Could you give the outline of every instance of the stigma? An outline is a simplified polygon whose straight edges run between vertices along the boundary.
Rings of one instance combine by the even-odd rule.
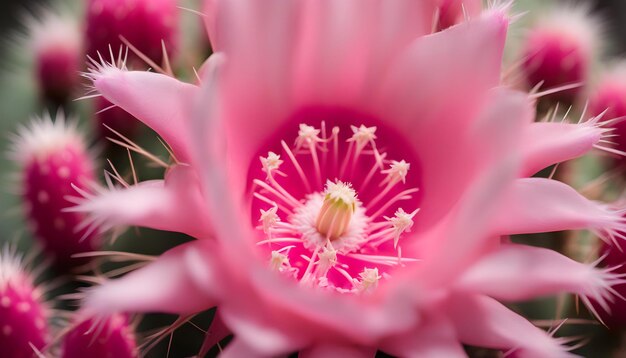
[[[351,184],[338,181],[334,182],[328,181],[326,185],[324,200],[322,207],[317,217],[316,224],[316,228],[321,235],[332,241],[337,239],[343,235],[349,226],[352,217],[356,209],[356,192],[352,189]]]

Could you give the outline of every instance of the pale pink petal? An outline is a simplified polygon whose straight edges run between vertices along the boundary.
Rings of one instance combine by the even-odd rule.
[[[543,357],[572,357],[560,343],[557,339],[551,337],[544,331],[536,327],[523,317],[512,311],[494,299],[484,296],[474,296],[460,295],[450,299],[445,311],[450,317],[455,327],[459,338],[463,343],[482,347],[505,350],[516,348],[515,356],[528,358]]]
[[[393,58],[412,40],[428,32],[431,25],[432,5],[418,1],[402,0],[390,2],[378,0],[350,0],[335,2],[310,0],[292,1],[269,0],[261,2],[248,0],[217,1],[212,7],[218,11],[214,24],[219,50],[227,55],[229,64],[225,67],[222,90],[224,112],[229,118],[225,131],[237,150],[236,157],[247,163],[262,143],[296,111],[305,106],[326,105],[336,107],[368,103],[369,93],[377,88],[381,76],[388,71]]]
[[[219,0],[203,0],[202,4],[203,22],[209,38],[211,45],[213,51],[216,52],[220,50],[220,48],[217,42],[216,29],[216,16],[217,16]]]
[[[605,240],[611,239],[626,228],[622,215],[622,211],[613,209],[605,204],[588,200],[571,187],[559,181],[541,178],[517,179],[507,194],[505,201],[494,217],[492,222],[494,233],[500,235],[523,234],[566,230],[589,229],[597,233]]]
[[[87,292],[83,305],[84,310],[90,313],[100,315],[107,315],[117,312],[162,312],[182,314],[196,313],[215,306],[214,298],[207,295],[190,277],[189,268],[186,263],[185,256],[197,246],[199,242],[191,242],[174,248],[162,255],[155,261],[149,263],[144,267],[130,273],[121,278],[106,281],[102,284],[91,289]],[[203,282],[206,286],[215,284],[215,280]],[[211,258],[205,257],[205,261]]]
[[[424,317],[424,319],[417,328],[402,334],[394,336],[388,339],[384,340],[380,348],[386,353],[401,357],[448,357],[452,358],[457,357],[466,357],[467,355],[459,341],[454,328],[450,322],[440,318]]]
[[[369,1],[351,0],[339,2],[329,2],[309,0],[303,2],[300,10],[304,16],[301,28],[301,36],[295,59],[295,84],[296,102],[303,104],[317,104],[333,106],[351,106],[368,100],[380,82],[381,76],[390,70],[393,60],[412,40],[429,32],[432,25],[431,16],[434,12],[434,6],[428,2],[404,0],[390,2],[377,0]]]
[[[436,227],[415,237],[420,239],[413,242],[418,246],[414,251],[423,261],[418,267],[423,276],[420,280],[446,284],[451,277],[460,272],[497,241],[490,232],[490,224],[500,207],[499,203],[514,181],[519,170],[520,159],[518,149],[520,144],[518,133],[527,121],[530,109],[525,95],[506,91],[495,91],[494,102],[471,128],[468,137],[480,158],[473,158],[476,173],[467,168],[465,173],[454,172],[454,178],[448,178],[452,173],[438,179],[443,183],[437,183],[435,174],[429,181],[430,185],[424,184],[426,192],[422,204],[422,210],[426,210],[429,205],[437,205],[437,198],[427,192],[432,189],[448,202],[447,206],[454,205]],[[429,168],[443,174],[451,171],[450,167],[467,166],[467,162],[445,161],[438,164],[434,159]],[[451,183],[464,186],[465,192],[455,194],[461,197],[454,200],[445,190],[452,190]],[[429,220],[433,217],[424,218],[420,212],[420,220]],[[474,177],[458,177],[468,175],[467,170]]]
[[[293,326],[293,335],[290,331],[283,330],[271,324],[266,324],[258,320],[259,314],[247,315],[249,314],[233,311],[221,307],[222,318],[228,327],[233,330],[238,341],[240,341],[255,352],[255,355],[266,356],[275,356],[292,352],[304,347],[308,342],[302,340],[303,332],[296,332],[297,328]],[[261,305],[261,302],[256,302],[257,308]]]
[[[590,151],[602,138],[603,134],[606,130],[596,125],[587,122],[579,124],[559,123],[534,123],[526,128],[523,134],[524,139],[523,141],[524,161],[521,176],[529,176],[551,165],[579,157]]]
[[[475,177],[484,167],[485,147],[500,135],[495,131],[488,137],[471,130],[481,118],[499,116],[498,120],[515,122],[521,117],[530,122],[532,107],[528,99],[519,94],[503,91],[489,91],[498,85],[504,41],[506,36],[507,22],[502,14],[494,13],[444,31],[420,38],[412,44],[393,67],[388,79],[382,90],[380,102],[376,102],[374,111],[400,133],[406,135],[420,159],[423,176],[423,205],[420,216],[424,222],[430,222],[447,212]]]
[[[480,18],[442,32],[418,38],[404,50],[396,60],[381,91],[380,111],[400,128],[428,127],[441,128],[466,128],[482,108],[486,100],[488,90],[498,85],[500,81],[501,60],[508,24],[507,20],[502,13],[494,12]],[[407,134],[418,135],[412,132]]]
[[[196,86],[182,82],[165,75],[142,71],[127,71],[110,66],[106,66],[90,74],[94,86],[107,100],[123,109],[147,125],[160,135],[171,148],[179,161],[187,162],[189,155],[188,141],[189,104],[199,90]]]
[[[242,340],[237,337],[235,337],[228,345],[220,355],[219,358],[235,358],[248,357],[269,358],[273,355],[262,354],[257,351],[253,348],[248,345]]]
[[[611,299],[610,287],[621,282],[617,274],[612,274],[606,270],[596,268],[591,265],[579,263],[555,251],[542,248],[511,244],[505,244],[495,252],[483,258],[463,274],[457,286],[460,289],[484,294],[500,300],[515,301],[520,301],[543,296],[567,292],[579,295],[588,303],[590,298],[597,302],[605,302]]]
[[[67,210],[85,213],[89,216],[86,222],[98,226],[103,230],[123,226],[138,226],[167,231],[181,232],[199,238],[205,237],[211,230],[205,214],[197,176],[191,168],[185,165],[177,165],[167,172],[165,180],[156,180],[143,182],[126,188],[114,188],[96,193],[93,197],[89,196],[80,200],[78,205]]]
[[[320,343],[310,348],[300,351],[298,357],[301,358],[319,358],[334,357],[357,358],[375,357],[377,352],[376,348],[344,345],[333,343]]]

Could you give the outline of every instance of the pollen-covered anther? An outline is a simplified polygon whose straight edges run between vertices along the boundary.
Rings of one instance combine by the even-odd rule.
[[[331,245],[327,245],[319,254],[319,259],[318,266],[320,270],[325,273],[329,269],[337,264],[337,251]]]
[[[287,268],[291,265],[289,265],[289,260],[287,255],[281,252],[277,251],[272,251],[271,254],[270,263],[270,267],[274,270],[281,272],[286,268]]]
[[[323,141],[319,136],[320,130],[315,128],[315,127],[304,124],[300,124],[299,127],[298,136],[295,141],[296,149],[309,148],[313,147],[318,143]]]
[[[389,184],[393,185],[399,182],[406,183],[406,177],[410,168],[410,164],[404,160],[398,161],[393,160],[391,163],[389,169],[383,170],[382,173],[388,176],[381,183],[381,185],[390,183]]]
[[[349,183],[338,181],[334,182],[328,181],[326,185],[324,202],[316,220],[316,228],[320,234],[324,236],[329,240],[336,240],[345,232],[356,209],[356,193]]]
[[[264,233],[268,234],[277,222],[280,222],[280,218],[277,213],[278,208],[275,204],[273,207],[267,210],[260,209],[261,214],[260,217],[259,222],[262,222],[262,225]]]
[[[280,159],[280,155],[270,151],[266,157],[259,157],[262,164],[262,168],[263,172],[267,173],[268,179],[272,174],[274,172],[278,170],[284,161]]]
[[[396,248],[398,244],[399,239],[402,234],[410,231],[414,223],[413,219],[415,215],[419,212],[419,208],[410,213],[405,212],[404,209],[400,208],[395,212],[394,217],[383,217],[389,222],[390,222],[394,230],[394,248]]]
[[[377,288],[379,280],[383,277],[380,276],[377,268],[364,268],[362,272],[359,275],[360,280],[357,285],[358,289],[361,293],[366,293],[371,292]]]
[[[377,128],[376,126],[368,127],[362,125],[359,127],[352,125],[351,128],[353,132],[353,136],[346,141],[351,142],[355,142],[357,146],[357,150],[361,150],[369,143],[373,143],[376,138],[377,138],[375,134]]]

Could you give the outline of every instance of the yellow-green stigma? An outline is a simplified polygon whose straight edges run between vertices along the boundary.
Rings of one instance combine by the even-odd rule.
[[[316,220],[316,228],[320,234],[324,236],[329,240],[335,240],[341,237],[349,227],[350,221],[356,209],[356,193],[352,188],[350,184],[339,181],[334,182],[328,181],[326,185],[324,202]]]

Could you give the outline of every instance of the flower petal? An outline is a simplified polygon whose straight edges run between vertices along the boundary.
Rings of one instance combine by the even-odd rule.
[[[579,263],[555,251],[543,248],[512,244],[505,244],[499,249],[481,260],[464,273],[459,282],[458,288],[472,292],[484,294],[499,300],[516,301],[525,300],[546,295],[568,292],[582,296],[588,302],[589,298],[602,303],[611,298],[610,287],[621,282],[620,278],[606,270],[598,269],[590,265]]]
[[[523,134],[524,138],[523,142],[524,158],[524,162],[522,170],[522,176],[529,176],[551,165],[579,157],[590,151],[602,138],[603,134],[606,130],[595,124],[588,122],[578,124],[560,123],[534,123],[526,128]]]
[[[320,343],[310,348],[300,351],[298,357],[301,358],[314,358],[337,357],[355,358],[370,357],[375,357],[377,352],[376,348],[371,348],[351,346],[344,345],[333,343]]]
[[[420,159],[423,176],[423,204],[420,216],[423,222],[431,222],[448,212],[477,174],[483,171],[485,140],[487,146],[500,135],[496,132],[491,133],[492,137],[484,136],[471,129],[484,117],[499,117],[499,121],[514,122],[520,117],[529,122],[532,117],[532,104],[523,95],[504,90],[490,91],[499,84],[501,57],[508,24],[501,13],[494,13],[444,31],[417,39],[407,50],[393,67],[386,84],[382,87],[380,99],[373,110],[400,133],[405,134],[414,147],[414,151]]]
[[[230,358],[251,357],[268,358],[272,355],[267,355],[261,354],[248,345],[241,339],[235,337],[228,345],[224,350],[219,356],[221,358]]]
[[[190,99],[194,97],[198,90],[197,86],[182,82],[165,75],[142,71],[127,71],[111,66],[106,66],[96,71],[94,70],[89,76],[93,81],[93,85],[107,100],[123,109],[140,120],[159,134],[171,148],[178,160],[183,162],[187,161],[189,156],[188,139],[188,122]]]
[[[468,357],[457,337],[453,325],[448,321],[442,318],[438,318],[426,317],[417,328],[403,334],[386,339],[381,346],[382,350],[395,356],[404,357]]]
[[[494,97],[494,105],[489,108],[472,127],[467,141],[471,140],[469,148],[475,148],[474,165],[476,172],[465,167],[465,172],[454,172],[455,179],[446,174],[438,180],[445,184],[436,182],[434,174],[430,180],[430,185],[424,184],[423,212],[431,205],[439,205],[439,210],[443,209],[429,190],[441,193],[442,200],[447,200],[446,206],[456,205],[447,210],[447,215],[428,231],[421,234],[415,242],[416,247],[409,249],[424,260],[416,269],[420,272],[420,281],[425,284],[447,284],[448,280],[462,271],[496,242],[490,230],[490,225],[503,197],[517,177],[521,157],[519,149],[519,132],[527,122],[529,110],[526,95],[518,93],[499,90]],[[452,171],[448,167],[457,167],[448,163],[460,163],[444,161],[438,164],[433,160],[431,170],[438,170],[438,174]],[[451,181],[464,187],[464,192],[456,193],[456,197],[450,197],[450,193],[444,193]],[[433,220],[433,216],[423,218],[420,211],[420,220]],[[458,178],[463,175],[472,175],[473,177]],[[457,166],[468,165],[464,163]]]
[[[565,230],[590,229],[597,233],[605,240],[612,239],[616,236],[620,237],[626,226],[620,210],[613,210],[607,205],[588,200],[569,186],[559,181],[541,178],[526,178],[517,180],[508,193],[502,207],[493,218],[494,233],[500,235],[524,234]]]
[[[89,196],[84,199],[79,199],[80,203],[68,211],[82,212],[88,215],[87,223],[94,223],[104,230],[120,226],[138,226],[167,231],[180,232],[199,238],[206,237],[210,231],[202,201],[203,197],[199,190],[197,176],[191,168],[185,165],[177,165],[169,170],[164,181],[156,180],[143,182],[123,189],[116,188],[98,193],[94,197]]]
[[[155,261],[118,279],[109,280],[89,290],[84,301],[83,308],[88,312],[100,315],[107,315],[117,312],[161,312],[181,314],[189,314],[199,312],[215,306],[214,298],[209,296],[191,280],[185,257],[189,251],[196,248],[199,242],[191,242],[174,248],[162,255]],[[210,285],[211,281],[204,284]]]
[[[269,0],[261,2],[246,0],[215,1],[211,6],[218,12],[213,26],[219,49],[229,58],[224,70],[221,91],[225,114],[229,119],[226,125],[226,133],[237,152],[238,160],[248,164],[262,143],[294,113],[303,106],[322,105],[345,108],[356,103],[368,104],[369,93],[376,88],[380,76],[388,71],[393,59],[409,42],[430,30],[433,5],[422,1],[400,0],[391,2],[378,0],[347,0],[338,2],[310,0],[293,1]]]
[[[524,357],[572,357],[560,343],[557,339],[552,338],[544,331],[536,327],[524,318],[513,312],[497,301],[491,298],[483,296],[470,296],[460,295],[450,299],[446,310],[455,325],[459,338],[463,343],[482,347],[506,350],[517,348],[515,356]]]
[[[275,356],[292,352],[305,346],[305,342],[300,339],[302,335],[295,332],[292,334],[285,330],[266,324],[258,319],[258,314],[254,315],[241,314],[228,309],[221,308],[221,313],[224,321],[228,327],[232,329],[238,339],[255,352],[255,356],[259,355],[264,356]]]

